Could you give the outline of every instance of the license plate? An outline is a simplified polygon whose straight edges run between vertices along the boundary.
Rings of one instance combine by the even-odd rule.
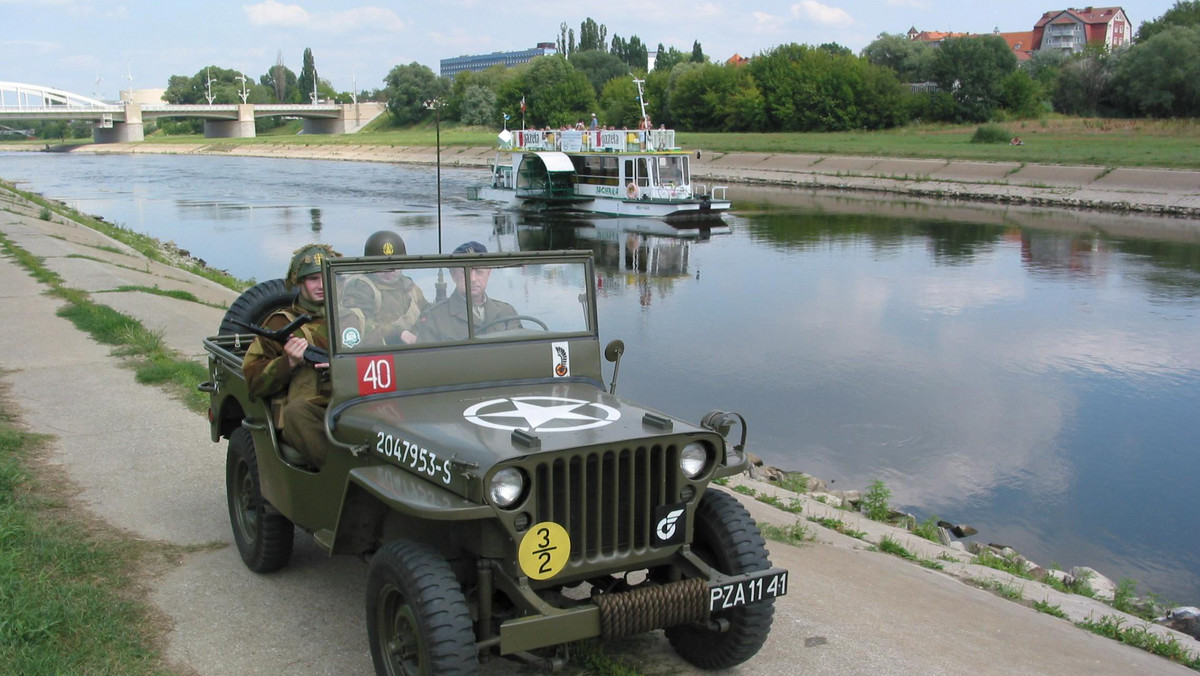
[[[709,610],[713,613],[785,595],[787,591],[788,579],[788,571],[780,569],[772,569],[740,576],[709,587]]]

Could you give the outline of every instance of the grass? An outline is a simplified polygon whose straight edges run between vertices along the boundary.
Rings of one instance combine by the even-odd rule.
[[[1147,651],[1166,658],[1200,672],[1200,657],[1195,656],[1173,636],[1164,637],[1151,631],[1149,625],[1127,626],[1124,619],[1116,616],[1104,616],[1097,620],[1090,618],[1076,623],[1076,626],[1098,634]]]
[[[1031,575],[1027,571],[1022,563],[1012,560],[996,554],[989,550],[985,549],[975,556],[974,563],[1005,572],[1027,579],[1031,579]]]
[[[783,511],[798,514],[802,513],[802,506],[798,499],[792,497],[786,504],[783,500],[776,496],[764,494],[759,494],[754,497],[758,501],[772,506]]]
[[[757,491],[750,487],[742,484],[733,487],[732,489],[734,492],[752,497],[757,497]]]
[[[95,528],[72,516],[60,499],[46,490],[31,468],[47,439],[15,427],[6,402],[0,401],[0,558],[0,673],[32,676],[66,674],[127,675],[132,676],[170,674],[155,646],[156,624],[134,579],[151,546]]]
[[[938,535],[937,516],[933,515],[923,521],[915,525],[911,531],[913,534],[935,543],[940,543],[940,539]]]
[[[122,314],[105,305],[93,302],[86,292],[65,286],[61,277],[46,268],[40,258],[32,255],[0,233],[0,246],[39,281],[49,285],[51,294],[64,299],[67,303],[57,312],[102,344],[115,346],[117,355],[129,357],[139,382],[163,386],[197,413],[207,411],[210,396],[197,390],[196,385],[209,377],[204,364],[181,357],[166,345],[160,333],[148,329],[137,320]]]
[[[799,494],[803,494],[808,492],[808,478],[798,473],[786,475],[779,483],[780,487],[786,490]]]
[[[909,551],[902,545],[888,536],[884,536],[879,542],[877,546],[880,551],[900,557],[908,560],[915,561],[919,558],[916,555]]]
[[[1025,146],[970,143],[978,125],[927,124],[913,123],[897,129],[874,131],[790,133],[721,133],[677,132],[677,142],[686,149],[722,153],[735,152],[794,153],[828,155],[860,155],[884,157],[1078,165],[1152,167],[1200,169],[1200,119],[1159,120],[1133,119],[1076,118],[1053,115],[1042,119],[1005,122],[1005,129],[1024,140]],[[435,127],[432,121],[401,129],[390,128],[385,120],[378,120],[359,133],[343,135],[317,135],[298,137],[284,130],[249,139],[222,139],[218,145],[281,144],[312,146],[337,146],[354,145],[408,147],[431,147],[435,145]],[[442,122],[441,141],[443,146],[496,147],[496,129]],[[187,143],[217,145],[199,135],[169,136],[158,132],[146,138],[146,144]],[[43,146],[45,140],[0,142],[0,144]]]

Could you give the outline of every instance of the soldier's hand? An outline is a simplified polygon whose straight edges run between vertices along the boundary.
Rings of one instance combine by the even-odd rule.
[[[306,339],[292,335],[284,345],[284,351],[287,355],[290,369],[294,369],[304,362],[304,354],[309,344]]]

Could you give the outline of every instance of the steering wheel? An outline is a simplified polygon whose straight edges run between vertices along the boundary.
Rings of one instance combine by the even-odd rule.
[[[516,314],[496,318],[486,322],[484,324],[476,326],[476,333],[482,333],[487,329],[498,324],[505,323],[516,320],[529,321],[535,323],[544,331],[549,331],[547,324],[541,320],[533,316]]]

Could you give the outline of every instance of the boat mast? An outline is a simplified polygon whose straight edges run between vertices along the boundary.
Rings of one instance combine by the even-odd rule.
[[[646,103],[643,91],[643,85],[645,80],[634,77],[633,79],[638,91],[638,97],[643,123],[643,128],[649,129],[649,119],[646,110]]]

